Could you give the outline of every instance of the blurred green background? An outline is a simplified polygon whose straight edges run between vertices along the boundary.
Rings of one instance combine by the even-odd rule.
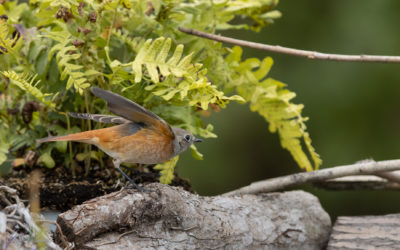
[[[400,158],[400,64],[356,63],[308,60],[304,58],[275,54],[245,48],[244,57],[261,57],[271,56],[275,62],[269,76],[286,83],[289,89],[298,95],[293,102],[305,104],[303,115],[310,118],[307,124],[314,146],[323,159],[322,168],[351,164],[364,159],[384,160]],[[326,1],[312,0],[281,1],[276,8],[284,15],[272,25],[258,33],[238,31],[223,34],[237,38],[269,44],[330,53],[400,55],[400,1],[396,0],[379,1],[373,0],[332,0]],[[189,153],[185,153],[178,164],[178,171],[184,177],[189,179],[197,192],[203,195],[216,195],[251,183],[258,180],[290,174],[300,171],[288,151],[281,148],[278,135],[269,133],[267,123],[255,113],[250,111],[248,106],[233,103],[219,113],[214,113],[206,121],[214,124],[218,139],[208,139],[197,147],[206,156],[203,161],[195,161]],[[400,211],[399,191],[324,191],[306,185],[299,187],[315,194],[332,217],[343,215],[358,215],[396,213]]]

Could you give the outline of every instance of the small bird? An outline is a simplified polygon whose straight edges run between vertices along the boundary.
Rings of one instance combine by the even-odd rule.
[[[119,116],[81,113],[67,113],[72,117],[76,118],[93,120],[98,122],[120,124],[115,126],[83,132],[60,136],[51,136],[37,140],[38,143],[58,141],[70,141],[81,142],[95,145],[107,154],[113,158],[114,167],[138,189],[143,190],[127,175],[120,168],[120,163],[156,164],[164,162],[185,151],[193,142],[200,142],[203,140],[194,137],[192,133],[183,129],[176,127],[172,127],[164,120],[155,114],[141,106],[121,96],[109,91],[96,87],[92,87],[91,92],[96,96],[105,100],[110,111]]]

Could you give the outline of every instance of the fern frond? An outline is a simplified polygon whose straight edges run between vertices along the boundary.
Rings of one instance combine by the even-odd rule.
[[[0,53],[6,54],[7,53],[13,53],[13,47],[17,46],[19,45],[21,40],[22,40],[20,35],[16,35],[14,38],[10,38],[9,35],[9,29],[7,23],[0,21]]]
[[[204,75],[205,71],[198,71],[197,74],[198,79],[194,80],[193,78],[185,78],[176,84],[173,79],[168,79],[162,83],[157,86],[155,85],[151,85],[145,88],[147,90],[152,90],[154,95],[162,97],[165,101],[170,101],[173,99],[176,101],[183,102],[189,100],[189,106],[199,107],[204,110],[208,109],[209,104],[216,104],[221,107],[225,109],[227,103],[233,101],[244,102],[244,100],[241,96],[237,95],[227,97],[222,91],[218,90],[217,86],[208,81],[207,77]]]
[[[176,165],[179,158],[179,156],[177,156],[164,163],[156,165],[154,168],[155,169],[160,170],[160,175],[161,173],[160,179],[160,183],[165,184],[170,184],[174,178],[174,170]]]
[[[221,25],[217,25],[217,29],[251,29],[256,31],[260,31],[262,27],[264,27],[274,22],[274,20],[281,17],[281,13],[277,10],[272,10],[276,5],[278,1],[258,1],[238,0],[233,1],[227,1],[224,9],[220,12],[222,17],[227,16],[246,16],[254,21],[251,25],[245,24],[230,24],[224,21]]]
[[[232,65],[237,65],[235,69],[238,74],[232,77],[232,85],[236,86],[237,92],[249,102],[252,111],[257,112],[269,122],[269,126],[270,132],[279,132],[282,147],[288,150],[300,167],[308,171],[312,171],[314,169],[318,169],[322,162],[319,156],[311,144],[311,140],[309,135],[306,131],[306,127],[305,122],[308,118],[302,116],[301,113],[303,106],[294,104],[290,101],[295,97],[295,94],[284,88],[285,84],[271,78],[264,79],[272,66],[273,62],[271,58],[266,58],[261,62],[255,58],[250,58],[241,63],[240,61],[242,50],[240,47],[234,47],[230,55],[225,59]],[[302,139],[313,163],[312,165],[303,149],[301,141]],[[258,70],[253,69],[258,68]]]
[[[85,68],[83,66],[75,63],[82,55],[73,45],[70,45],[71,41],[69,34],[64,32],[53,32],[46,36],[55,40],[60,41],[64,37],[63,41],[53,46],[48,55],[48,60],[50,61],[54,53],[57,53],[56,56],[57,65],[60,72],[60,80],[64,80],[68,78],[67,82],[66,89],[70,89],[72,86],[82,95],[84,90],[90,86],[86,73],[81,71]]]
[[[54,7],[58,7],[62,6],[66,8],[71,8],[71,6],[78,6],[79,4],[79,2],[75,0],[42,0],[43,3],[50,3],[50,6]]]
[[[185,105],[189,99],[189,106],[201,107],[204,111],[208,109],[209,104],[216,104],[224,108],[229,101],[245,101],[238,95],[228,97],[207,79],[206,75],[207,71],[203,69],[201,64],[191,62],[192,53],[183,57],[183,44],[178,44],[170,57],[169,55],[171,48],[171,39],[162,37],[155,40],[149,39],[139,48],[138,53],[131,65],[132,70],[135,75],[135,82],[140,82],[143,77],[143,68],[144,66],[152,82],[156,83],[146,87],[145,90],[150,91],[155,95],[161,97],[167,101],[174,101]],[[121,69],[114,67],[116,72]],[[163,81],[160,81],[162,75]],[[117,64],[113,62],[113,65]]]
[[[53,108],[56,106],[55,105],[52,101],[46,100],[46,97],[54,95],[53,94],[41,92],[36,86],[39,84],[40,80],[39,81],[35,81],[36,76],[38,75],[22,74],[17,74],[16,72],[12,71],[1,71],[0,73],[11,80],[11,83],[14,84],[23,90],[29,93],[37,99],[42,103],[49,107]]]
[[[159,70],[162,76],[166,77],[172,74],[177,77],[183,77],[191,65],[190,65],[192,54],[190,54],[181,59],[184,45],[178,45],[175,50],[172,56],[167,60],[171,47],[171,38],[165,39],[163,36],[155,40],[149,39],[141,46],[137,55],[135,59],[132,64],[132,70],[135,75],[135,82],[140,82],[142,78],[142,67],[145,66],[150,77],[153,82],[157,83],[161,80],[158,71]]]
[[[168,20],[174,20],[180,26],[189,26],[195,29],[204,30],[251,29],[257,31],[273,22],[277,18],[281,17],[281,13],[276,10],[271,10],[276,6],[278,2],[277,0],[268,0],[264,1],[254,0],[227,0],[225,1],[212,1],[209,3],[205,1],[188,1],[183,5],[177,5],[172,11],[168,12]],[[253,22],[246,21],[245,23],[240,23],[239,19],[235,22],[229,22],[236,18],[234,17],[240,17],[245,20],[253,20]]]

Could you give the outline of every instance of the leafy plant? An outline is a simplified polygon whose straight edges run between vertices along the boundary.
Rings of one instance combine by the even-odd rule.
[[[290,151],[292,155],[300,167],[308,171],[312,171],[314,166],[317,168],[321,163],[320,157],[312,146],[310,137],[306,130],[305,122],[307,118],[302,116],[301,112],[303,105],[297,105],[290,102],[296,94],[284,88],[285,84],[274,79],[270,78],[265,78],[272,66],[273,62],[272,58],[268,57],[261,61],[255,58],[251,58],[241,62],[242,49],[239,47],[234,47],[231,52],[226,58],[226,60],[236,72],[232,75],[231,82],[228,84],[235,86],[239,94],[249,102],[251,110],[257,112],[269,122],[269,130],[274,133],[278,130],[281,140],[282,147]],[[302,148],[301,143],[302,138],[306,148],[311,157],[313,165],[309,160]]]
[[[282,146],[290,151],[300,167],[310,170],[319,166],[321,162],[311,143],[305,124],[306,118],[301,116],[302,105],[295,105],[291,101],[295,94],[284,88],[284,83],[265,77],[272,64],[272,59],[268,58],[262,61],[252,58],[242,61],[240,48],[230,49],[219,43],[187,35],[178,31],[179,26],[215,33],[219,31],[233,29],[249,29],[257,31],[272,23],[274,19],[280,17],[279,11],[273,10],[278,0],[203,1],[163,0],[140,1],[136,0],[83,1],[73,0],[34,0],[28,4],[15,1],[7,1],[0,6],[0,59],[2,79],[0,83],[0,98],[1,132],[0,164],[14,158],[21,159],[26,151],[34,151],[40,159],[36,163],[50,168],[60,164],[70,168],[74,176],[76,161],[86,160],[87,171],[91,161],[97,161],[103,166],[102,153],[87,146],[70,147],[65,143],[38,145],[34,141],[51,133],[57,135],[92,129],[92,122],[68,118],[65,112],[108,113],[104,103],[93,98],[88,92],[89,86],[98,86],[122,94],[156,113],[173,125],[190,130],[197,136],[207,138],[215,137],[212,124],[204,124],[200,111],[223,108],[231,101],[248,102],[252,110],[257,112],[269,122],[271,132],[279,131]],[[155,168],[161,170],[161,182],[170,184],[177,159],[176,158]],[[193,145],[191,149],[195,159],[202,159],[202,154]],[[303,141],[313,163],[308,158],[301,145]],[[96,129],[104,125],[96,124]],[[241,24],[240,18],[246,19]]]
[[[170,184],[174,178],[174,169],[177,162],[178,162],[179,156],[177,156],[164,163],[156,165],[155,168],[155,169],[160,170],[160,182],[164,184]]]

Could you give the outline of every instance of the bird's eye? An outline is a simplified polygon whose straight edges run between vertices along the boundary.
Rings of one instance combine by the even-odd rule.
[[[187,142],[189,142],[191,138],[191,136],[189,135],[185,135],[184,138]]]

